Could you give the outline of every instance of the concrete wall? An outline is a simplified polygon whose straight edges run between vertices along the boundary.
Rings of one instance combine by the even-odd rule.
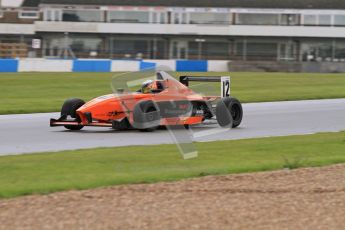
[[[18,60],[14,59],[0,59],[0,72],[18,72]]]
[[[73,61],[71,60],[57,60],[37,59],[21,59],[18,63],[18,72],[40,72],[44,71],[49,72],[71,72],[73,68]]]
[[[140,61],[133,61],[127,60],[121,61],[123,60],[119,60],[117,61],[112,61],[111,70],[111,72],[115,72],[132,71],[139,71],[140,67]]]
[[[158,70],[171,71],[175,71],[176,69],[176,60],[153,60],[145,59],[144,61],[156,63],[156,67]]]
[[[235,72],[288,72],[298,72],[295,70],[301,69],[301,63],[291,62],[284,62],[262,61],[232,61],[230,62],[229,63],[229,67],[230,71]]]
[[[216,61],[208,61],[208,71],[213,72],[227,72],[229,71],[229,67],[228,65],[229,61],[225,61],[219,60],[221,61],[214,60]]]
[[[345,63],[327,62],[284,62],[262,61],[229,61],[181,60],[110,60],[106,59],[102,60],[98,59],[78,59],[72,60],[50,59],[28,58],[24,59],[0,59],[0,72],[127,72],[151,70],[161,70],[187,72],[193,71],[200,72],[245,72],[304,72],[327,73],[345,73]]]
[[[73,60],[53,59],[26,58],[24,59],[0,59],[0,72],[118,72],[137,71],[154,70],[177,71],[186,72],[195,71],[200,72],[213,71],[224,72],[228,71],[227,61],[217,61],[195,60],[120,60],[98,59],[77,59]]]
[[[194,72],[207,72],[208,70],[208,61],[200,60],[177,60],[176,63],[176,71],[183,72],[183,71]]]
[[[345,73],[345,63],[339,62],[340,63],[334,62],[284,62],[262,61],[232,61],[228,64],[230,72],[245,72],[243,71],[250,72],[300,72],[321,73]]]

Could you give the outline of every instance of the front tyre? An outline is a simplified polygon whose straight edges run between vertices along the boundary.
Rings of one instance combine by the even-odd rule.
[[[85,104],[86,103],[82,100],[77,98],[73,98],[65,101],[62,107],[61,112],[61,116],[65,116],[68,117],[68,116],[75,119],[75,121],[80,122],[80,118],[78,116],[76,112],[79,108]],[[76,126],[68,125],[63,126],[67,129],[72,130],[80,130],[85,126],[80,125]]]
[[[237,127],[241,124],[243,116],[243,111],[242,106],[239,100],[235,98],[229,97],[225,97],[227,98],[223,98],[217,103],[216,112],[216,116],[218,124],[222,127],[227,127],[231,126],[233,128]]]
[[[151,132],[155,130],[159,127],[160,123],[160,114],[159,110],[157,106],[154,102],[149,100],[150,101],[142,101],[137,104],[134,108],[133,115],[133,126],[143,132]]]

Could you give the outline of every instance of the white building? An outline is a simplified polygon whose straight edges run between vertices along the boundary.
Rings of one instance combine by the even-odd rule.
[[[167,0],[146,1],[138,0],[25,0],[21,8],[16,9],[4,8],[0,11],[0,42],[8,42],[19,41],[30,43],[33,38],[42,39],[42,52],[35,52],[40,56],[53,57],[60,56],[62,48],[69,46],[77,57],[122,58],[178,59],[239,60],[296,61],[345,62],[345,1],[331,0],[327,1],[317,0],[288,0],[284,1],[262,0],[258,1],[244,0],[219,0],[215,1],[201,0],[197,1]]]

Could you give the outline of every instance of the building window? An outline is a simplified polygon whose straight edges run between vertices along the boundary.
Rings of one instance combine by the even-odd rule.
[[[235,50],[235,54],[234,59],[249,60],[276,61],[278,57],[278,42],[274,42],[254,41],[248,41],[244,40],[242,41],[238,41],[234,44],[236,45]]]
[[[73,38],[72,36],[71,40],[71,44],[70,46],[73,51],[77,54],[82,54],[85,56],[89,55],[92,52],[101,52],[102,40],[101,38],[93,38],[83,37],[77,38],[79,37]],[[82,55],[77,55],[80,56]]]
[[[235,24],[244,25],[278,25],[279,23],[279,15],[277,14],[259,14],[251,13],[253,14],[245,13],[244,13],[237,14],[237,23]]]
[[[276,43],[270,43],[252,42],[248,42],[247,45],[247,60],[276,60],[277,58],[278,44]]]
[[[345,41],[339,42],[337,40],[335,50],[335,58],[339,60],[337,61],[345,62]]]
[[[298,23],[298,15],[294,14],[283,14],[281,15],[280,24],[283,25],[297,25]]]
[[[103,52],[102,48],[103,40],[100,38],[96,37],[92,37],[70,36],[67,40],[63,37],[59,36],[61,37],[55,36],[57,37],[46,37],[45,40],[47,48],[46,55],[51,56],[58,56],[58,55],[66,45],[71,48],[74,54],[78,57],[83,58],[87,58],[90,56],[91,52],[96,52],[97,55],[102,53]]]
[[[319,15],[318,18],[318,25],[325,26],[330,26],[332,23],[331,15]]]
[[[337,26],[345,26],[345,15],[335,15],[334,20],[334,25]]]
[[[113,57],[116,58],[147,58],[147,54],[149,53],[149,49],[148,44],[149,46],[148,40],[133,40],[127,39],[129,40],[114,40],[113,43]]]
[[[166,41],[157,39],[151,39],[153,40],[149,40],[150,46],[149,44],[148,51],[148,56],[146,56],[150,59],[162,59],[167,58],[166,55],[166,45],[167,45]]]
[[[246,44],[245,41],[237,41],[238,42],[235,42],[234,56],[235,55],[233,58],[236,59],[245,59],[246,48]]]
[[[302,56],[302,60],[305,61],[315,61],[319,62],[326,61],[332,61],[333,57],[333,46],[332,41],[326,41],[322,42],[307,42],[302,44],[301,48]]]
[[[226,42],[210,42],[206,41],[201,43],[193,41],[192,41],[188,43],[188,48],[189,56],[187,56],[191,59],[197,59],[202,58],[200,59],[217,60],[225,60],[229,58],[229,44]]]
[[[149,23],[149,12],[141,11],[110,11],[112,12],[108,12],[108,22],[117,23]]]
[[[164,24],[167,23],[167,13],[165,12],[151,12],[151,19],[150,23],[160,24]]]
[[[167,19],[167,13],[163,12],[165,13],[160,13],[160,17],[159,15],[160,19],[160,23],[163,23],[161,24],[166,23]]]
[[[62,15],[62,19],[63,21],[78,22],[101,22],[102,20],[102,11],[90,10],[64,10]]]
[[[39,12],[37,11],[20,11],[18,17],[24,19],[38,19],[39,17]]]
[[[283,42],[279,43],[279,50],[278,55],[279,53],[278,60],[285,61],[291,61],[296,60],[297,53],[296,50],[296,43],[294,42]]]
[[[193,24],[230,24],[230,14],[224,13],[190,13],[190,23]]]
[[[332,17],[331,15],[321,14],[319,15],[303,15],[303,25],[312,26],[318,26],[316,25],[324,26],[328,26],[332,25]]]
[[[303,24],[306,25],[317,25],[317,16],[315,15],[304,15],[303,18]]]
[[[3,16],[3,12],[4,11],[0,10],[0,18],[4,17]]]
[[[45,9],[44,12],[44,20],[47,21],[61,21],[62,19],[62,10],[60,9]]]
[[[189,24],[189,21],[187,13],[183,12],[177,12],[172,14],[172,20],[173,24]]]

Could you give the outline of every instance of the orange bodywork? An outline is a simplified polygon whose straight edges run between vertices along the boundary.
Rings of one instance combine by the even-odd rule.
[[[53,126],[66,125],[100,126],[111,127],[111,122],[115,120],[120,120],[127,118],[131,125],[133,121],[133,111],[135,106],[142,101],[152,101],[157,104],[162,103],[176,102],[183,101],[204,103],[208,101],[212,101],[220,97],[203,97],[202,95],[198,94],[180,82],[172,78],[158,79],[153,83],[162,85],[164,87],[160,92],[148,93],[146,94],[137,92],[133,93],[126,92],[101,96],[88,102],[78,109],[76,112],[80,120],[79,122],[73,121],[75,123],[58,120],[54,121]],[[160,121],[160,125],[190,125],[202,123],[205,120],[203,114],[194,114],[189,116],[166,117],[162,117]],[[92,122],[87,116],[87,114],[92,114]]]

